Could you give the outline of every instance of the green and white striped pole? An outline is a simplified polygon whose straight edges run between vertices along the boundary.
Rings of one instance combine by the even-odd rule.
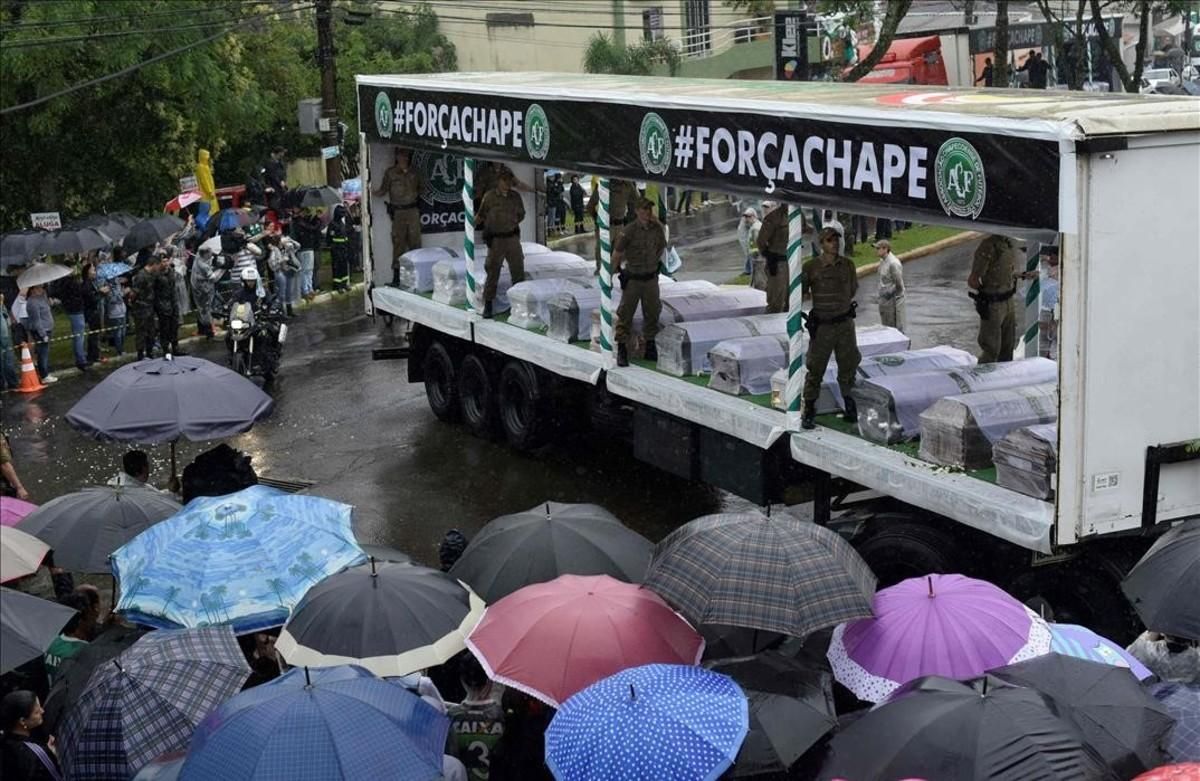
[[[610,369],[615,366],[614,330],[612,294],[613,277],[612,270],[612,247],[610,225],[610,181],[606,178],[600,178],[598,205],[596,218],[599,234],[601,264],[599,278],[601,296],[600,305],[600,345],[605,367]]]
[[[468,310],[480,311],[480,307],[477,296],[477,286],[475,260],[475,222],[474,197],[474,180],[476,161],[472,158],[464,158],[463,163],[463,180],[462,197],[464,213],[464,250],[466,281],[466,294]]]
[[[803,340],[804,329],[803,324],[801,270],[805,259],[803,253],[803,219],[801,206],[788,204],[788,235],[787,254],[789,281],[789,306],[787,324],[789,347],[788,375],[785,390],[785,399],[787,414],[788,430],[799,431],[802,413],[803,368],[805,359]],[[777,208],[786,208],[781,203]]]
[[[1024,318],[1025,328],[1022,339],[1022,347],[1019,352],[1025,357],[1038,357],[1040,347],[1040,321],[1041,295],[1040,278],[1038,274],[1040,261],[1040,245],[1036,245],[1039,249],[1039,253],[1029,253],[1027,257],[1026,272],[1032,274],[1025,295],[1025,307]]]

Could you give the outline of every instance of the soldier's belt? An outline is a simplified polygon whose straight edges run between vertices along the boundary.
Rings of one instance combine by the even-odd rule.
[[[520,228],[516,228],[510,231],[490,233],[486,234],[487,240],[507,238],[518,236],[520,232]]]
[[[1011,290],[999,293],[987,293],[982,290],[973,296],[976,299],[985,303],[999,303],[1007,300],[1015,294],[1017,288],[1015,285]]]
[[[658,272],[656,270],[651,272],[641,273],[642,274],[625,271],[625,275],[627,279],[635,281],[649,281],[658,277]]]
[[[823,325],[836,324],[856,317],[857,302],[852,302],[850,308],[845,312],[832,317],[822,317],[810,312],[807,317],[808,321],[814,325]]]
[[[396,210],[404,210],[417,208],[419,205],[419,201],[414,201],[410,203],[394,205],[392,208]]]
[[[610,219],[610,225],[613,227],[622,226],[628,224],[629,221],[628,218],[620,219],[612,218],[614,219]]]

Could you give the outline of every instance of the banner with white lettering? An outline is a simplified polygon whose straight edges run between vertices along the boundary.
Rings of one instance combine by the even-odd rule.
[[[629,179],[662,181],[703,189],[746,192],[854,212],[883,215],[936,215],[941,223],[985,224],[1049,230],[1058,229],[1058,145],[1054,142],[983,133],[844,123],[831,120],[669,108],[656,109],[607,103],[564,100],[525,100],[511,97],[361,85],[359,95],[362,125],[370,138],[436,153],[510,160]]]

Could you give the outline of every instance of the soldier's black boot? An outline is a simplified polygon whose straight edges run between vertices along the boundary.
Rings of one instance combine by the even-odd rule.
[[[652,340],[647,342],[644,352],[644,358],[648,361],[656,362],[658,357],[656,342]]]
[[[482,313],[482,317],[486,319],[493,319],[493,305],[492,301],[486,301],[484,304],[484,308]]]
[[[815,405],[811,403],[805,403],[802,414],[801,423],[802,428],[810,430],[815,428]]]
[[[617,359],[617,366],[622,367],[627,367],[629,363],[627,350],[627,346],[623,343],[618,344]]]
[[[842,417],[843,421],[849,423],[853,423],[857,422],[857,409],[855,400],[851,396],[847,395],[844,398],[844,409]]]

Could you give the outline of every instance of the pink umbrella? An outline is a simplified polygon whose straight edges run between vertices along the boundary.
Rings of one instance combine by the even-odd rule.
[[[19,499],[8,497],[3,497],[0,501],[0,526],[10,527],[15,525],[34,510],[37,509],[37,505]]]
[[[178,195],[164,205],[164,212],[176,212],[192,204],[202,200],[203,196],[199,192],[193,191],[188,191]]]
[[[698,664],[705,644],[692,627],[653,592],[606,576],[563,575],[550,582],[526,586],[490,605],[465,642],[491,678],[524,692],[556,708],[569,697],[597,681],[628,668],[654,663]]]
[[[987,670],[1049,653],[1052,635],[1046,622],[995,585],[960,575],[932,575],[909,579],[876,593],[872,604],[875,617],[836,626],[827,653],[836,679],[862,700],[880,703],[904,683],[922,676],[937,675],[960,680],[980,676]]]

